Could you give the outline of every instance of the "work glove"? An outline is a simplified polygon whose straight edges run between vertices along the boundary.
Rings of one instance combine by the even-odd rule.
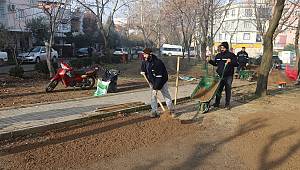
[[[157,90],[152,90],[152,94],[153,96],[157,96]]]

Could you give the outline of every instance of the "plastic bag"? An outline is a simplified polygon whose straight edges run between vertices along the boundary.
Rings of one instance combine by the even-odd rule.
[[[110,81],[102,81],[99,79],[98,78],[97,85],[97,89],[95,93],[94,92],[94,96],[102,96],[106,94],[107,94],[108,87],[110,83]]]

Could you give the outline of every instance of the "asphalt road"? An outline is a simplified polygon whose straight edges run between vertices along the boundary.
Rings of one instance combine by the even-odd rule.
[[[4,66],[0,66],[0,74],[8,74],[10,69],[11,68],[15,66],[13,65],[8,65]],[[29,71],[34,70],[34,68],[35,64],[23,64],[22,66],[24,70],[25,71]]]

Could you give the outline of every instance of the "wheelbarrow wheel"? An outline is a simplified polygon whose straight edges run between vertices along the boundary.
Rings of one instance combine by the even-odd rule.
[[[203,103],[199,102],[198,106],[198,110],[197,113],[199,113],[203,114],[208,112],[209,110],[209,103]]]

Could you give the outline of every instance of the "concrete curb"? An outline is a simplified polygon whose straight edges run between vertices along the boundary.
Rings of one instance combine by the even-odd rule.
[[[123,109],[105,113],[100,113],[98,114],[85,117],[57,123],[39,126],[18,130],[12,132],[4,133],[0,134],[0,141],[10,140],[19,137],[24,137],[28,135],[33,135],[45,132],[49,130],[52,130],[64,128],[71,126],[80,124],[89,121],[97,119],[101,119],[118,115],[120,113],[127,114],[151,109],[151,105],[147,104],[149,105],[145,105]],[[190,97],[185,97],[177,99],[178,104],[186,102],[190,100]],[[164,106],[167,103],[163,102]]]
[[[103,96],[92,96],[84,97],[69,99],[64,100],[54,101],[39,103],[29,104],[18,106],[6,107],[0,108],[0,111],[15,109],[25,108],[28,107],[32,107],[44,105],[60,103],[67,102],[77,101],[91,99],[95,98],[99,98],[113,96],[123,94],[125,94],[129,92],[138,92],[143,91],[148,88],[143,88],[141,89],[129,91],[127,91],[116,93],[108,93],[107,95]]]
[[[55,101],[46,102],[40,103],[29,104],[18,106],[6,107],[0,108],[0,111],[10,110],[13,109],[17,109],[29,107],[41,106],[42,105],[53,104],[67,102],[77,101],[90,99],[97,98],[113,96],[123,94],[127,94],[125,93],[131,92],[131,93],[144,91],[145,89],[149,89],[147,88],[141,88],[143,89],[139,89],[130,91],[126,91],[118,93],[108,93],[108,94],[104,96],[100,96],[96,97],[95,96],[83,97],[78,98],[70,99]],[[254,82],[246,85],[244,85],[234,87],[232,87],[233,89],[246,86],[257,84]]]

